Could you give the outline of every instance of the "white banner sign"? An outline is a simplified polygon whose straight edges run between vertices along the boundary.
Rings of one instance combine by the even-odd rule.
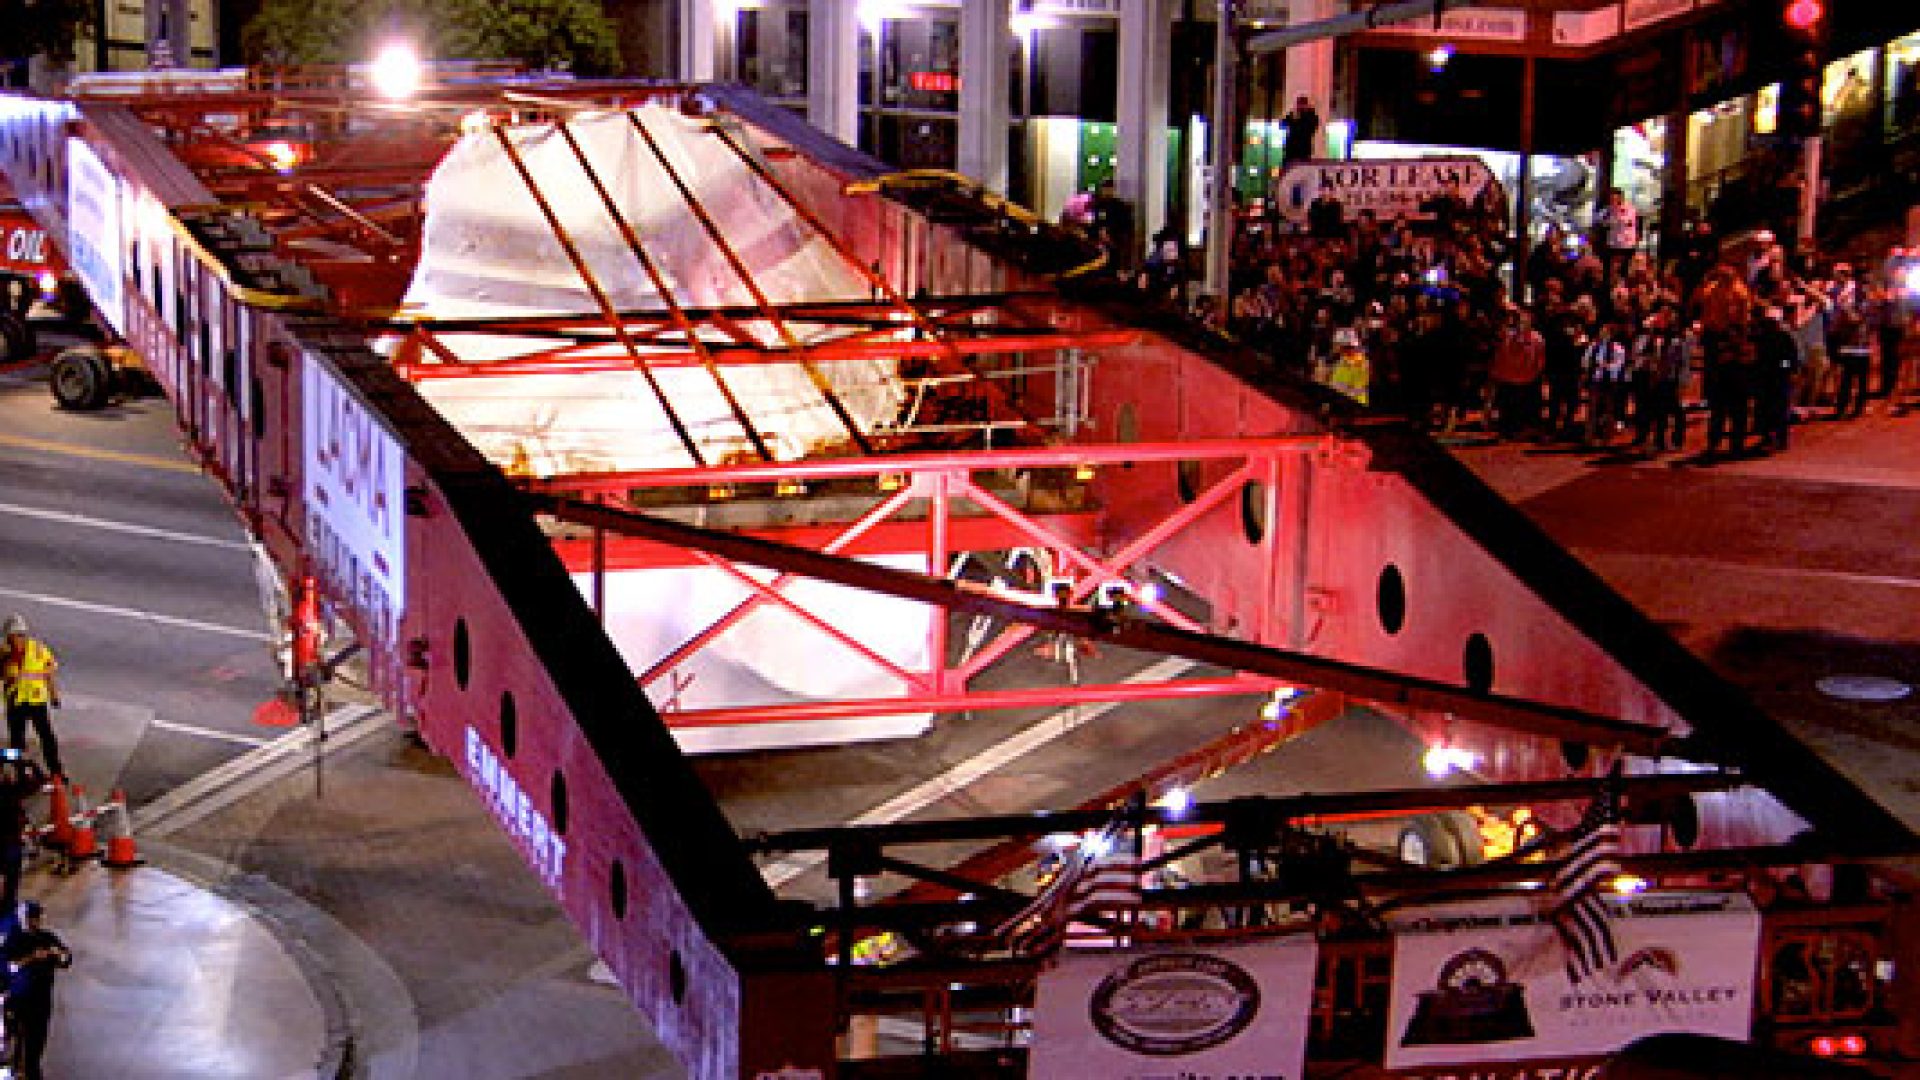
[[[1172,1080],[1176,1078],[1239,1078],[1243,1080],[1298,1080],[1303,1074],[1317,950],[1312,938],[1304,936],[1235,947],[1163,948],[1065,955],[1039,978],[1028,1075],[1035,1080]]]
[[[67,224],[68,240],[67,248],[72,270],[86,290],[97,310],[117,334],[126,333],[122,291],[124,245],[121,238],[120,184],[83,139],[67,139],[69,200]]]
[[[396,644],[398,617],[405,605],[405,457],[401,446],[368,408],[336,381],[317,357],[302,355],[304,476],[303,493],[308,549],[331,594],[348,602],[363,621],[362,628],[384,646]]]
[[[1521,8],[1475,8],[1443,12],[1440,26],[1436,29],[1430,17],[1422,16],[1381,26],[1377,32],[1463,40],[1525,41],[1528,29],[1528,12]]]
[[[1423,917],[1396,925],[1393,992],[1388,1025],[1387,1068],[1418,1069],[1453,1063],[1498,1062],[1608,1054],[1646,1035],[1683,1031],[1745,1042],[1750,1037],[1761,920],[1743,895],[1665,894],[1606,898],[1619,960],[1575,983],[1570,975],[1566,952],[1551,922],[1538,918],[1526,904],[1430,909]]]
[[[1619,2],[1602,7],[1585,11],[1571,11],[1555,12],[1553,18],[1553,43],[1564,46],[1584,46],[1598,43],[1613,37],[1619,30],[1622,14]]]
[[[1277,190],[1279,213],[1291,219],[1305,220],[1309,205],[1325,190],[1341,201],[1346,219],[1350,221],[1362,210],[1371,210],[1383,224],[1402,214],[1414,221],[1434,216],[1421,206],[1445,191],[1450,183],[1457,183],[1461,197],[1471,206],[1489,187],[1498,188],[1493,172],[1479,159],[1472,157],[1437,157],[1297,163],[1281,175]]]

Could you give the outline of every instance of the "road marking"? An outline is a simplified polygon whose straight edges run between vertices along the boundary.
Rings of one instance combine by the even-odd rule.
[[[235,550],[250,551],[252,546],[246,542],[188,533],[59,511],[0,502],[0,514],[9,514],[46,521],[94,528],[127,534]]]
[[[102,461],[133,465],[157,470],[197,475],[203,471],[199,466],[174,458],[110,450],[24,436],[0,434],[0,445]]]
[[[150,726],[159,729],[201,736],[207,738],[232,742],[255,747],[263,746],[275,740],[279,737],[250,736],[163,720],[153,720]]]
[[[979,780],[1119,707],[1119,703],[1108,702],[1087,706],[1073,706],[1055,712],[1017,733],[846,822],[850,827],[896,823],[939,800],[961,792]],[[776,889],[827,860],[824,852],[804,852],[787,856],[763,868],[763,878]],[[1127,684],[1159,682],[1175,678],[1199,665],[1190,660],[1166,658],[1120,681]]]
[[[316,731],[310,727],[300,727],[273,738],[187,781],[135,810],[136,828],[157,837],[178,831],[312,765]],[[350,705],[335,710],[327,716],[324,747],[337,754],[369,736],[392,726],[391,718],[376,705]]]
[[[140,620],[170,626],[261,642],[271,642],[275,637],[265,632],[155,613],[138,609],[126,608],[0,587],[0,597],[95,613]]]

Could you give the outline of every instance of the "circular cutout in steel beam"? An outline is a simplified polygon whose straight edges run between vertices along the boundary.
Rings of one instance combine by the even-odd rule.
[[[453,639],[453,659],[454,673],[458,689],[464,691],[468,689],[471,675],[471,645],[467,621],[462,617],[456,621]]]
[[[1265,486],[1258,481],[1249,481],[1242,488],[1241,501],[1243,533],[1249,545],[1259,545],[1264,539],[1268,523],[1268,511]]]
[[[1484,634],[1474,633],[1467,639],[1463,652],[1463,673],[1467,687],[1475,692],[1484,693],[1490,692],[1493,684],[1495,671],[1493,650],[1490,641]]]
[[[687,974],[684,963],[678,950],[671,950],[669,956],[669,986],[672,997],[676,1004],[684,1004],[685,995],[687,990]]]
[[[609,876],[610,904],[617,919],[625,919],[627,912],[629,897],[624,863],[616,857],[611,864]]]
[[[1669,834],[1677,847],[1683,850],[1692,850],[1699,841],[1700,822],[1697,804],[1691,792],[1675,797],[1667,806]]]
[[[552,825],[556,834],[565,837],[568,827],[569,809],[567,785],[562,771],[556,769],[553,774],[550,786],[550,806]]]
[[[507,758],[512,759],[517,752],[517,707],[511,690],[502,692],[500,701],[499,716],[500,736],[502,751]]]
[[[1176,484],[1178,497],[1182,503],[1191,503],[1196,500],[1200,491],[1202,477],[1202,462],[1195,460],[1183,460],[1176,463]]]
[[[1376,611],[1382,630],[1390,636],[1396,635],[1403,629],[1407,613],[1407,595],[1404,577],[1396,565],[1389,563],[1382,570],[1377,584],[1376,597]]]

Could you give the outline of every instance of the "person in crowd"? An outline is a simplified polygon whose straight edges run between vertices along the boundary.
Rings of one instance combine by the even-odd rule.
[[[1896,282],[1885,278],[1870,286],[1866,317],[1880,373],[1878,395],[1887,399],[1889,412],[1897,415],[1902,411],[1899,396],[1903,358],[1903,347],[1908,327],[1907,311]]]
[[[5,1007],[8,1032],[17,1043],[16,1056],[22,1080],[43,1080],[43,1059],[51,1025],[54,983],[57,972],[71,967],[74,955],[58,935],[46,928],[44,908],[40,902],[28,899],[20,907],[20,927],[7,936],[4,946],[9,975]]]
[[[1583,296],[1568,304],[1563,297],[1564,286],[1556,279],[1549,282],[1542,306],[1544,325],[1544,380],[1547,397],[1545,429],[1549,439],[1566,439],[1572,435],[1581,400],[1581,367],[1583,355],[1596,327],[1597,313],[1591,298]]]
[[[1615,187],[1609,189],[1605,203],[1594,212],[1590,240],[1593,247],[1600,252],[1605,269],[1606,280],[1610,283],[1620,277],[1629,258],[1639,246],[1639,220],[1638,211],[1627,198],[1623,189]]]
[[[1723,265],[1712,271],[1695,304],[1700,315],[1702,360],[1705,373],[1704,393],[1708,403],[1707,454],[1714,455],[1726,444],[1734,455],[1742,452],[1747,434],[1750,405],[1750,372],[1752,364],[1749,336],[1753,298],[1748,286],[1732,268]]]
[[[1345,212],[1343,202],[1328,188],[1321,188],[1309,205],[1307,213],[1309,234],[1316,239],[1329,240],[1340,239],[1346,235]]]
[[[1307,95],[1299,95],[1294,106],[1282,119],[1283,131],[1282,155],[1283,167],[1313,158],[1317,151],[1317,142],[1321,121],[1313,103]]]
[[[1637,398],[1634,409],[1635,436],[1631,445],[1637,449],[1650,446],[1653,451],[1683,449],[1686,423],[1681,394],[1689,363],[1689,341],[1678,325],[1678,311],[1672,302],[1663,302],[1647,319],[1634,345]]]
[[[1606,445],[1624,422],[1630,387],[1630,354],[1624,318],[1617,316],[1604,320],[1582,354],[1582,380],[1586,387],[1588,399],[1587,420],[1583,442],[1589,445]]]
[[[1796,374],[1802,363],[1801,343],[1789,325],[1789,314],[1780,307],[1771,305],[1763,308],[1753,330],[1753,355],[1754,423],[1761,450],[1783,451],[1788,448],[1791,423],[1793,390]]]
[[[1811,411],[1826,399],[1826,383],[1830,368],[1829,329],[1838,311],[1835,298],[1841,291],[1842,280],[1837,276],[1846,264],[1839,264],[1833,281],[1797,282],[1789,286],[1785,308],[1788,328],[1798,344],[1799,365],[1791,395],[1794,416],[1811,415]],[[1851,319],[1857,315],[1857,296],[1853,295],[1853,284],[1850,280],[1845,282],[1848,305],[1844,316]]]
[[[1489,375],[1494,387],[1494,408],[1497,432],[1505,438],[1514,439],[1532,432],[1538,422],[1540,407],[1540,384],[1545,368],[1545,339],[1534,327],[1531,314],[1525,309],[1509,304],[1494,348]]]

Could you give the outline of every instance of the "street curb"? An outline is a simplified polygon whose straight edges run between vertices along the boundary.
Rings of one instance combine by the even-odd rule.
[[[406,1078],[416,1075],[419,1047],[417,1011],[409,990],[389,965],[366,943],[324,911],[258,873],[240,872],[221,860],[162,841],[144,843],[148,863],[233,903],[255,919],[287,952],[304,977],[325,1019],[326,1041],[316,1058],[315,1076],[324,1080],[377,1080],[382,1077]],[[375,1047],[385,1063],[376,1073],[372,1062]]]

